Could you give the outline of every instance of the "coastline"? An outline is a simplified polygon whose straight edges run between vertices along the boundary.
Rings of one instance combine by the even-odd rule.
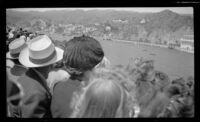
[[[121,44],[121,42],[125,43],[129,43],[137,45],[144,45],[157,47],[164,48],[169,48],[168,45],[162,45],[150,43],[138,42],[125,40],[113,39],[109,40],[106,41],[120,42]],[[172,49],[174,49],[175,50],[188,53],[193,54],[194,54],[194,51],[191,51],[176,47]]]

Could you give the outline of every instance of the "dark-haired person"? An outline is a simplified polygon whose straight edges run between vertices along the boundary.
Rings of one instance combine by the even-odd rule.
[[[51,109],[53,117],[58,118],[66,118],[70,116],[73,110],[70,105],[72,98],[73,94],[77,91],[78,91],[85,85],[87,85],[90,78],[96,68],[100,67],[106,62],[105,59],[103,50],[100,44],[96,39],[86,36],[82,35],[84,36],[76,37],[75,37],[67,42],[65,46],[65,51],[63,60],[65,69],[70,75],[69,79],[66,80],[66,82],[58,82],[53,88],[53,94],[51,106]]]

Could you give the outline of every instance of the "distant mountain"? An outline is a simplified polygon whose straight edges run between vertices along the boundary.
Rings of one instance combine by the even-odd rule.
[[[183,26],[187,26],[193,29],[193,17],[185,15],[181,15],[176,13],[169,10],[166,10],[162,11],[158,13],[149,14],[145,17],[149,18],[150,21],[147,26],[151,26],[153,27],[149,29],[160,28],[165,28],[167,30],[175,31]]]
[[[176,21],[180,21],[180,23],[187,24],[185,25],[192,26],[193,24],[192,17],[190,16],[177,14],[169,10],[165,10],[161,12],[157,13],[142,13],[127,11],[104,10],[92,10],[88,11],[78,10],[65,10],[55,11],[38,12],[34,11],[24,12],[20,12],[11,10],[7,10],[6,15],[7,23],[14,24],[18,23],[22,23],[26,21],[30,21],[34,18],[38,17],[52,20],[54,22],[74,23],[86,24],[90,24],[96,22],[102,23],[108,21],[110,21],[114,19],[124,19],[131,20],[132,18],[136,18],[141,19],[145,17],[149,18],[151,20],[155,22],[152,24],[158,24],[158,26],[161,22],[163,24],[168,23],[168,24],[172,22],[176,24],[179,23]],[[174,25],[169,25],[172,26]]]
[[[6,10],[6,20],[7,24],[14,24],[18,25],[29,26],[33,28],[41,30],[42,28],[51,27],[52,24],[55,25],[54,29],[59,30],[59,29],[63,30],[63,28],[57,28],[58,24],[76,24],[89,25],[93,25],[98,22],[101,26],[99,30],[100,33],[105,33],[103,28],[107,26],[111,26],[111,33],[118,38],[132,40],[140,40],[138,39],[146,40],[150,40],[152,41],[166,43],[166,41],[176,40],[176,38],[180,38],[184,32],[188,31],[193,31],[193,15],[178,14],[169,10],[165,10],[160,12],[154,13],[143,13],[128,11],[104,10],[91,10],[87,11],[81,10],[57,10],[42,12],[33,11],[25,12],[21,12],[10,10]],[[127,21],[127,24],[120,23],[120,21]]]

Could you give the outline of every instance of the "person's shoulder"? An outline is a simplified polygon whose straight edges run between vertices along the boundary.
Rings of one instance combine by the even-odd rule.
[[[66,88],[67,87],[71,88],[72,85],[73,87],[73,83],[71,79],[64,79],[66,80],[62,82],[57,82],[59,83],[55,84],[54,89],[56,88],[57,89]]]
[[[64,105],[61,107],[69,107],[69,105],[68,105],[71,99],[73,94],[77,89],[71,84],[67,81],[68,82],[61,82],[55,85],[53,90],[52,99],[52,106],[54,109],[58,107],[57,104],[59,104]]]
[[[29,99],[29,97],[35,97],[39,99],[44,99],[48,98],[45,96],[49,96],[47,95],[48,93],[48,91],[43,87],[41,83],[40,83],[35,79],[31,77],[30,78],[27,74],[23,74],[23,75],[19,77],[18,81],[21,85],[23,89],[25,95],[24,100]]]
[[[35,80],[31,78],[25,74],[22,75],[16,80],[22,85],[24,92],[28,91],[27,94],[29,91],[33,91],[34,89],[34,91],[38,89],[35,88],[36,84],[35,86]]]
[[[31,91],[40,91],[41,92],[42,88],[44,92],[46,90],[41,86],[43,85],[38,82],[40,81],[36,81],[38,80],[28,75],[27,72],[23,74],[18,78],[18,82],[22,85],[22,88],[23,86],[25,90],[29,91],[33,90]]]
[[[61,82],[57,83],[54,87],[54,91],[53,89],[54,93],[58,92],[57,93],[65,91],[63,92],[67,94],[68,93],[72,93],[72,92],[77,90],[78,89],[80,85],[79,81],[76,81],[71,79],[67,79],[65,82]]]
[[[34,80],[34,79],[27,75],[27,70],[25,73],[20,76],[18,80],[19,82],[26,81]]]

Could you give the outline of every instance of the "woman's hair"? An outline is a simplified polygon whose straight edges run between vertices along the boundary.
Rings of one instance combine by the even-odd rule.
[[[71,117],[90,118],[90,117],[99,118],[105,118],[124,117],[128,117],[130,112],[129,110],[132,107],[128,106],[128,92],[126,92],[124,88],[120,85],[120,82],[116,81],[117,77],[116,79],[112,79],[109,75],[114,75],[110,73],[102,71],[102,73],[108,73],[104,75],[108,75],[107,77],[102,75],[101,76],[103,77],[95,76],[92,80],[89,85],[85,88],[83,92],[80,96],[75,106],[75,109]]]
[[[92,69],[99,63],[100,63],[104,56],[104,53],[102,48],[99,42],[95,39],[91,37],[86,36],[82,35],[84,36],[76,37],[75,37],[67,42],[65,45],[65,51],[63,60],[66,67],[69,71],[68,71],[72,76],[77,74],[79,75],[84,72]]]

